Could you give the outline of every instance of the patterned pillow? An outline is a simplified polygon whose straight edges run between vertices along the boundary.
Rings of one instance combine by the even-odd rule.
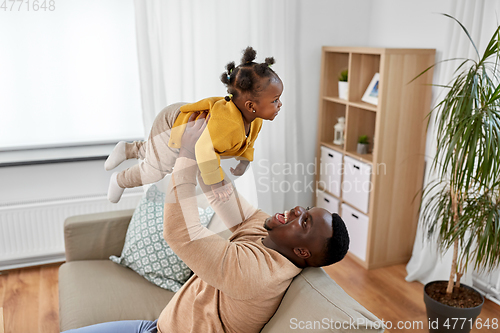
[[[125,243],[120,257],[112,256],[110,258],[113,262],[130,268],[151,282],[162,288],[170,290],[174,292],[178,291],[191,275],[191,271],[187,265],[176,255],[163,238],[163,209],[166,195],[162,192],[153,184],[147,191],[141,200],[133,215],[127,231]],[[210,206],[206,209],[198,208],[200,216],[201,224],[206,227],[209,223],[214,213]]]

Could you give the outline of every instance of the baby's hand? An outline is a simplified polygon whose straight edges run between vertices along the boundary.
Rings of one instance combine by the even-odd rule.
[[[241,160],[238,165],[234,168],[231,167],[230,170],[231,173],[236,176],[240,176],[244,174],[250,162],[245,160]]]
[[[224,202],[228,201],[231,194],[232,194],[233,190],[231,183],[225,183],[224,180],[220,182],[212,185],[211,184],[212,191],[216,199],[221,201]]]

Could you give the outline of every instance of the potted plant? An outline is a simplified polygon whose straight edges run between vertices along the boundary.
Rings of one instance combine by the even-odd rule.
[[[349,70],[345,69],[339,73],[338,82],[338,90],[339,98],[346,100],[347,100],[348,90],[348,71]]]
[[[500,68],[500,27],[496,30],[482,55],[478,51],[466,28],[456,19],[449,15],[443,14],[458,23],[466,34],[476,51],[477,59],[462,59],[458,66],[450,83],[445,86],[446,94],[432,111],[436,111],[435,121],[437,140],[436,156],[432,164],[432,170],[436,172],[436,179],[425,187],[422,195],[421,214],[423,225],[429,239],[436,239],[441,250],[447,250],[453,247],[453,255],[451,273],[448,281],[444,281],[444,291],[440,282],[432,281],[424,287],[424,299],[427,309],[430,331],[469,332],[481,310],[484,298],[477,292],[459,282],[470,263],[479,271],[486,271],[498,267],[500,260]],[[472,302],[468,302],[467,297],[476,299]],[[454,318],[460,318],[458,324]]]
[[[369,143],[368,136],[366,135],[361,135],[360,137],[359,135],[357,146],[357,153],[360,154],[368,154],[369,148]]]

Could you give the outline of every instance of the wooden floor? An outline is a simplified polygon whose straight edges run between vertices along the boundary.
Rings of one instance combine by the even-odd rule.
[[[324,268],[327,272],[345,291],[379,318],[396,326],[399,321],[408,326],[420,322],[427,328],[425,309],[422,293],[423,285],[417,282],[408,283],[404,279],[406,275],[405,265],[400,265],[368,271],[347,257],[343,262]],[[0,276],[0,333],[17,333],[21,332],[40,333],[52,333],[59,332],[58,321],[58,265],[51,265],[3,272]],[[492,321],[495,317],[500,322],[500,306],[487,300],[480,316],[483,323],[488,319]],[[428,330],[409,328],[400,330],[392,329],[385,332],[427,332]],[[499,332],[500,330],[484,327],[471,332]],[[4,328],[2,327],[2,308]]]
[[[0,327],[0,333],[17,333],[21,332],[40,333],[52,333],[59,332],[58,305],[58,271],[59,265],[50,265],[3,272],[0,276],[0,308],[3,308],[4,330]]]
[[[372,270],[366,270],[352,260],[347,258],[340,262],[324,269],[347,293],[380,319],[393,325],[393,329],[386,330],[386,332],[428,332],[428,325],[425,307],[423,299],[423,285],[418,282],[406,282],[406,265],[404,264]],[[500,306],[493,302],[486,300],[478,320],[485,324],[487,319],[490,324],[494,318],[500,326]],[[500,332],[500,328],[488,328],[483,326],[479,329],[473,328],[472,333]],[[402,328],[406,325],[407,329],[396,329],[399,322]],[[417,329],[418,325],[423,325],[424,329]]]

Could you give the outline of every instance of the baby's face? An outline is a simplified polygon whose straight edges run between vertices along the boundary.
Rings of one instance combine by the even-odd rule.
[[[262,91],[256,103],[254,108],[256,116],[263,119],[272,121],[277,115],[282,105],[280,98],[283,91],[283,86],[282,81],[278,78],[272,78],[270,83],[264,91]]]

